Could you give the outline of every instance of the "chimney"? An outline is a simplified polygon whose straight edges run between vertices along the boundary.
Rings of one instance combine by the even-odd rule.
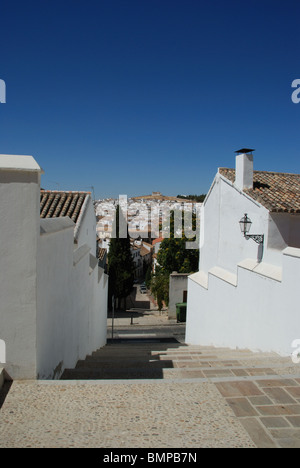
[[[252,152],[256,150],[244,148],[243,149],[236,151],[237,156],[236,157],[236,168],[235,183],[238,188],[242,190],[246,189],[253,188],[253,156]]]

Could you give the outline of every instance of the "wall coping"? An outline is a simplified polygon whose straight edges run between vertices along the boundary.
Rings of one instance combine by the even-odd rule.
[[[253,259],[249,258],[239,262],[237,266],[244,269],[279,282],[282,282],[282,268],[274,265],[261,262],[260,263]],[[220,267],[216,266],[212,268],[206,274],[204,271],[200,271],[189,276],[189,280],[190,279],[204,288],[208,290],[209,275],[212,275],[236,287],[238,283],[238,274],[234,274]],[[300,249],[293,249],[290,253],[289,251],[284,255],[290,255],[295,257],[300,258]]]
[[[74,266],[84,257],[89,253],[91,249],[90,248],[87,244],[85,244],[81,246],[73,252],[73,264]]]
[[[68,217],[61,217],[57,218],[53,218],[41,219],[40,222],[40,235],[52,234],[53,233],[62,231],[70,228],[74,229],[74,222]]]
[[[77,222],[75,226],[74,233],[74,237],[76,243],[78,241],[79,233],[82,223],[83,220],[86,214],[88,204],[90,199],[91,199],[90,195],[86,196],[86,197],[80,210],[80,213]]]
[[[300,249],[298,248],[290,247],[288,247],[283,250],[283,255],[290,256],[297,258],[300,258]]]
[[[91,275],[95,269],[98,265],[98,260],[94,255],[90,254],[89,265],[89,274]]]
[[[193,274],[189,276],[189,279],[200,285],[206,289],[208,289],[208,273],[207,275],[204,271],[200,271],[198,272]]]
[[[230,272],[229,271],[217,266],[215,266],[209,270],[209,274],[210,274],[217,277],[222,280],[234,286],[237,286],[237,275]]]
[[[190,276],[190,273],[185,273],[175,272],[175,271],[171,273],[170,276],[173,277],[184,276],[182,277],[189,276]]]
[[[22,155],[14,155],[0,154],[0,171],[20,171],[31,172],[44,173],[43,169],[41,168],[32,156]]]
[[[253,259],[248,258],[239,263],[238,266],[245,269],[261,275],[280,282],[282,281],[282,268],[271,264],[268,264],[264,262],[260,262],[260,263]]]

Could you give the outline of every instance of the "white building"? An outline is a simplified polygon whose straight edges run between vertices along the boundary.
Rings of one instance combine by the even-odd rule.
[[[0,155],[0,215],[2,220],[0,232],[0,338],[6,343],[6,371],[13,379],[46,379],[59,378],[65,368],[74,367],[77,361],[106,343],[107,299],[107,277],[98,266],[95,256],[96,246],[96,221],[91,198],[89,194],[46,192],[40,190],[41,168],[31,156],[22,156]]]
[[[187,295],[188,273],[179,273],[175,271],[170,275],[169,292],[169,296],[168,315],[169,319],[177,319],[177,311],[176,307],[178,303],[187,303]]]
[[[199,271],[189,277],[186,342],[193,344],[247,348],[254,350],[274,351],[284,355],[292,354],[291,346],[293,341],[300,338],[300,322],[299,309],[300,291],[299,287],[300,267],[300,175],[268,172],[253,171],[253,155],[244,149],[236,156],[236,169],[219,169],[203,205],[201,215],[200,254]],[[257,238],[242,235],[239,222],[247,214],[252,223],[249,235],[258,234]],[[263,243],[258,243],[263,236]]]
[[[141,254],[142,241],[132,241],[131,244],[131,254],[133,259],[134,267],[134,278],[137,280],[143,277],[143,264]]]

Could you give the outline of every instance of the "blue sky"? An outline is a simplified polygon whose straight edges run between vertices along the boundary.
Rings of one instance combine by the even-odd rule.
[[[300,105],[292,102],[292,81],[300,78],[299,26],[300,4],[299,0],[181,0],[52,0],[24,1],[4,0],[0,8],[0,78],[6,81],[6,104],[0,104],[0,154],[32,154],[45,171],[41,185],[48,189],[87,190],[93,185],[97,198],[126,194],[130,196],[146,194],[159,190],[167,195],[206,193],[219,166],[234,167],[234,151],[242,147],[255,148],[255,169],[262,170],[300,173]]]

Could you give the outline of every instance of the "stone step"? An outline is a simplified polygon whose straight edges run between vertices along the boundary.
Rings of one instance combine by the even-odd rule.
[[[197,362],[201,366],[213,367],[218,366],[228,366],[235,365],[254,366],[262,364],[275,365],[275,364],[292,366],[292,362],[290,358],[278,358],[274,357],[264,358],[260,358],[251,356],[234,358],[233,356],[224,357],[189,355],[160,354],[159,355],[153,354],[152,355],[153,358],[158,356],[160,360],[169,360],[187,362]]]
[[[171,351],[162,350],[158,351],[153,351],[146,349],[141,349],[135,352],[129,349],[123,349],[110,352],[109,351],[93,353],[91,356],[87,356],[86,360],[97,360],[101,361],[112,360],[135,360],[156,359],[169,361],[198,362],[200,366],[218,366],[245,365],[249,366],[254,365],[258,365],[261,363],[271,365],[275,364],[286,365],[291,365],[291,359],[272,355],[264,356],[252,354],[248,355],[232,355],[234,354],[220,356],[212,355],[203,355],[195,353],[182,352],[175,353]]]
[[[138,368],[144,368],[142,369],[151,368],[173,368],[173,362],[171,361],[150,360],[146,359],[141,359],[137,360],[133,359],[121,360],[112,360],[90,359],[92,360],[78,361],[75,369],[80,369],[84,368],[95,369],[95,368],[102,369],[107,369],[111,368],[115,369]]]
[[[199,347],[201,346],[186,345],[177,343],[164,343],[151,341],[145,343],[144,341],[140,342],[129,343],[127,341],[114,344],[109,344],[93,353],[93,354],[117,352],[127,351],[148,350],[152,350],[158,352],[165,352],[177,354],[185,353],[194,354],[214,356],[222,356],[220,357],[231,355],[235,357],[240,356],[254,356],[263,358],[268,357],[280,357],[277,353],[271,352],[256,352],[246,349],[239,349],[235,350],[227,348]]]
[[[170,379],[176,380],[189,379],[199,379],[202,381],[219,380],[221,381],[239,379],[254,380],[260,378],[271,379],[278,378],[278,374],[267,369],[253,369],[251,373],[243,373],[239,372],[235,369],[219,369],[215,370],[207,369],[196,369],[188,368],[184,369],[176,368],[160,368],[148,366],[136,367],[96,368],[82,367],[74,369],[66,369],[62,377],[63,380],[91,380],[89,379],[100,380],[153,379],[169,380]]]
[[[123,350],[127,351],[136,352],[140,350],[149,350],[164,351],[162,352],[169,351],[179,352],[177,351],[182,350],[181,351],[189,349],[187,347],[179,348],[178,344],[174,346],[167,346],[161,343],[152,343],[138,344],[127,344],[109,345],[105,346],[105,347],[95,351],[93,354],[105,353],[122,352]]]
[[[163,370],[159,368],[155,369],[156,368],[114,368],[116,369],[108,368],[96,368],[92,369],[84,367],[77,369],[66,369],[63,374],[61,378],[63,380],[106,380],[133,379],[163,379]]]
[[[84,360],[78,361],[75,369],[66,369],[61,379],[67,380],[106,379],[200,379],[204,380],[217,379],[228,379],[241,378],[246,379],[267,377],[272,378],[279,375],[298,374],[299,367],[293,364],[290,358],[283,358],[274,353],[255,353],[249,350],[233,350],[226,348],[218,348],[180,345],[176,343],[145,342],[141,343],[135,341],[133,345],[126,342],[111,343],[95,352]]]
[[[92,356],[106,355],[113,356],[126,354],[124,355],[136,355],[141,353],[146,354],[150,354],[153,352],[160,353],[164,353],[168,350],[163,350],[160,348],[155,349],[154,347],[130,348],[132,347],[117,347],[119,348],[107,349],[99,350],[92,353]]]
[[[225,351],[211,350],[213,349],[207,350],[197,350],[189,349],[189,346],[184,348],[172,349],[168,349],[168,348],[164,350],[161,348],[162,351],[166,351],[169,353],[179,354],[184,353],[188,353],[192,355],[211,356],[219,357],[230,356],[234,356],[234,358],[241,357],[254,356],[263,358],[270,357],[280,357],[275,353],[257,353],[249,351],[235,351],[229,350]]]
[[[152,347],[131,348],[132,347],[121,347],[110,349],[104,349],[96,351],[92,354],[93,357],[102,356],[137,356],[142,354],[145,355],[154,355],[171,356],[175,358],[181,358],[185,356],[189,358],[197,358],[204,360],[209,360],[218,359],[223,360],[234,359],[257,358],[261,360],[268,358],[279,358],[278,356],[272,355],[256,355],[252,353],[246,354],[235,354],[231,353],[225,354],[209,353],[192,352],[187,349],[177,350],[175,351],[171,349],[156,348]]]
[[[261,369],[292,368],[293,372],[297,373],[299,369],[298,365],[293,365],[290,359],[280,360],[270,358],[267,360],[259,360],[251,358],[240,360],[228,360],[218,359],[202,360],[195,358],[192,359],[188,356],[169,356],[156,354],[154,355],[148,354],[137,356],[111,356],[107,355],[89,356],[84,360],[78,361],[76,368],[85,367],[128,367],[148,365],[150,364],[159,367],[189,368],[210,370],[225,369],[232,369],[241,370],[245,369],[250,372],[253,369]]]

